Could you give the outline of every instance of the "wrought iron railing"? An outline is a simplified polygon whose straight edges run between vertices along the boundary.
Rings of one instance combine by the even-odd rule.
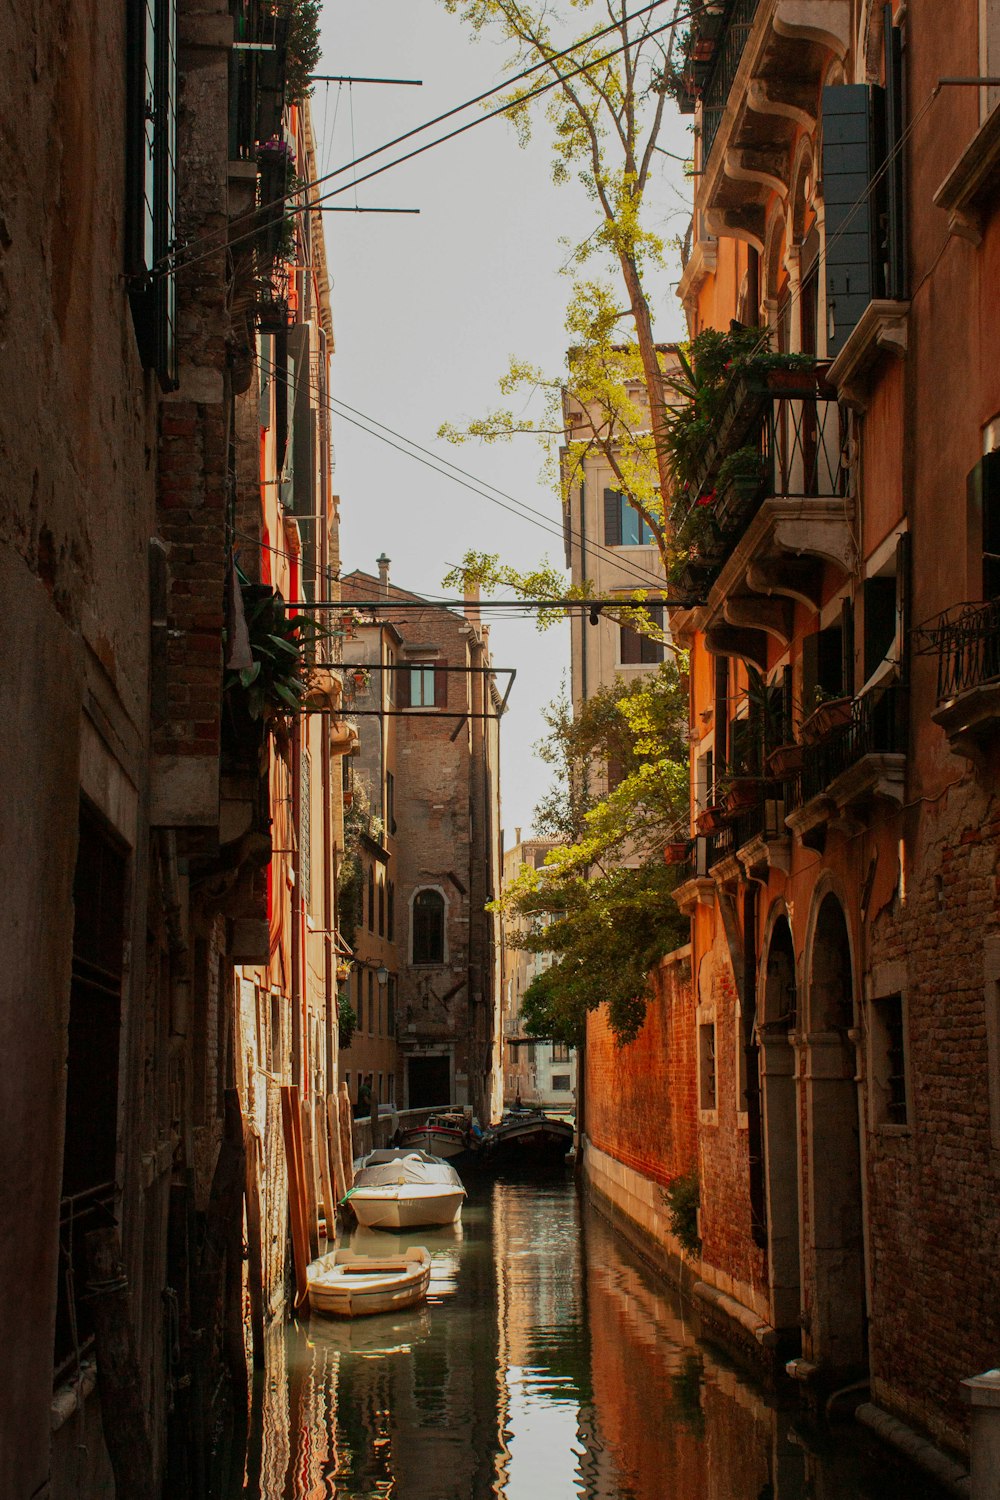
[[[754,23],[759,0],[734,0],[730,7],[715,49],[711,70],[702,93],[702,168],[707,164],[722,120],[735,77]]]
[[[929,640],[938,657],[937,699],[942,702],[982,684],[1000,679],[1000,598],[986,603],[964,604],[942,615],[922,632]]]
[[[732,855],[756,838],[774,839],[785,837],[783,792],[778,783],[762,784],[759,795],[752,804],[732,816],[723,828],[710,837],[707,853],[707,862],[709,867]]]
[[[853,702],[849,722],[833,730],[818,743],[804,747],[803,767],[786,786],[789,808],[797,807],[824,793],[835,779],[868,755],[898,753],[906,750],[905,696],[899,684],[889,684],[871,690]]]
[[[60,1206],[59,1265],[54,1353],[54,1382],[58,1383],[72,1374],[93,1344],[93,1323],[85,1291],[87,1272],[85,1248],[85,1236],[91,1231],[114,1223],[115,1185],[109,1181],[63,1199]]]

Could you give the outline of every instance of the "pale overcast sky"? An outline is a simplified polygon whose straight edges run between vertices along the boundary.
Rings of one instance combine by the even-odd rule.
[[[566,340],[562,321],[570,283],[558,272],[567,255],[560,238],[584,239],[597,222],[581,185],[552,186],[546,122],[540,120],[529,149],[520,149],[512,127],[499,118],[357,187],[357,204],[421,209],[419,216],[330,214],[325,217],[335,328],[334,393],[342,401],[500,488],[542,513],[548,526],[560,533],[558,498],[541,479],[542,453],[528,437],[507,445],[452,447],[434,436],[442,421],[463,422],[498,405],[497,382],[512,354],[558,373]],[[322,73],[422,79],[423,87],[316,86],[313,117],[321,168],[331,170],[501,81],[506,51],[493,40],[472,41],[461,21],[433,0],[324,0]],[[521,567],[545,556],[562,566],[562,535],[553,535],[445,479],[335,416],[335,490],[341,497],[343,567],[371,569],[383,550],[392,558],[392,578],[401,586],[438,594],[444,572],[470,548],[496,552]],[[548,770],[531,752],[543,729],[540,711],[557,693],[568,664],[568,627],[540,634],[526,621],[493,625],[493,661],[518,670],[502,732],[502,812],[508,847],[519,824],[527,837],[535,804],[548,783]],[[662,232],[668,237],[684,231],[689,192],[679,163],[660,157],[657,202],[663,206]],[[664,280],[655,311],[658,339],[682,337],[680,306]],[[681,156],[690,150],[686,123],[674,112],[661,143]],[[352,192],[331,200],[342,206],[356,201]]]

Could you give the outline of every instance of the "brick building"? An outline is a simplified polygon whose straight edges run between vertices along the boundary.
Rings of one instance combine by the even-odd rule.
[[[298,801],[286,824],[302,858],[302,754],[314,745],[313,807],[328,809],[339,781],[315,724],[290,715],[290,745],[248,715],[233,717],[232,672],[242,603],[233,548],[256,501],[256,540],[292,553],[285,534],[262,537],[264,502],[257,376],[258,325],[275,311],[274,278],[297,266],[302,297],[305,244],[320,222],[284,233],[290,137],[303,152],[309,128],[286,108],[287,16],[240,0],[131,0],[121,7],[46,0],[6,22],[0,203],[0,443],[6,472],[0,510],[0,567],[7,634],[23,643],[0,667],[3,712],[5,1005],[0,1202],[0,1333],[14,1369],[0,1417],[0,1467],[6,1493],[53,1496],[111,1492],[113,1454],[119,1493],[158,1494],[166,1474],[186,1492],[232,1390],[245,1395],[247,1374],[234,1333],[242,1329],[244,1146],[236,964],[272,962],[269,940],[271,821],[286,772]],[[323,934],[299,949],[316,999],[294,1045],[295,1007],[284,1011],[278,1070],[288,1082],[306,1086],[307,1035],[325,1004]],[[290,596],[327,566],[328,486],[317,482],[309,568],[280,580]],[[95,1386],[95,1337],[116,1339],[123,1378],[103,1402]],[[241,538],[239,565],[270,594],[263,552]],[[314,887],[327,887],[320,819],[312,828]],[[315,899],[315,927],[334,927],[326,895]]]
[[[808,5],[756,0],[695,23],[688,75],[697,149],[692,245],[679,289],[692,333],[767,325],[771,350],[728,385],[718,424],[687,479],[713,509],[716,548],[686,575],[690,608],[671,612],[672,632],[690,647],[694,864],[679,898],[690,915],[697,1014],[702,1287],[719,1335],[819,1384],[868,1377],[873,1423],[890,1414],[961,1458],[968,1452],[969,1410],[961,1382],[996,1362],[996,1169],[1000,1103],[1000,930],[997,917],[996,562],[1000,377],[991,357],[1000,319],[997,89],[967,83],[996,73],[996,6],[953,6],[946,28],[930,0],[885,7],[844,0]],[[740,494],[719,475],[735,452],[753,459],[754,481]]]
[[[380,1028],[377,960],[387,968],[385,996],[395,979],[396,1101],[400,1109],[453,1103],[470,1104],[484,1123],[498,1117],[501,1109],[500,1042],[500,953],[496,917],[484,907],[499,894],[501,855],[499,796],[499,694],[495,686],[487,625],[482,625],[476,600],[469,599],[462,613],[426,602],[389,582],[389,559],[381,558],[377,576],[355,570],[341,579],[342,600],[375,623],[358,627],[356,640],[345,645],[350,695],[352,667],[364,666],[369,679],[346,705],[356,710],[361,749],[354,775],[363,780],[368,823],[362,847],[364,918],[355,928],[359,945],[351,998],[367,1024],[344,1058],[344,1069],[374,1073],[392,1035]],[[385,930],[392,890],[393,938]]]

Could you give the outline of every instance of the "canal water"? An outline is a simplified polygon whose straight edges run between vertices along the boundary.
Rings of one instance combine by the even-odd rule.
[[[474,1181],[460,1226],[400,1237],[428,1245],[435,1264],[428,1304],[408,1312],[342,1323],[314,1318],[290,1324],[268,1350],[268,1370],[258,1393],[243,1494],[258,1500],[585,1500],[898,1500],[942,1500],[942,1492],[907,1470],[850,1420],[823,1429],[793,1408],[779,1408],[710,1346],[696,1342],[682,1304],[579,1196],[570,1177],[554,1181]],[[357,1230],[349,1243],[362,1251],[384,1250],[390,1236]]]

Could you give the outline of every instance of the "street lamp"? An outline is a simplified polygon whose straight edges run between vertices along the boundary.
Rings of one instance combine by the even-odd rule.
[[[378,967],[376,971],[376,978],[380,987],[384,987],[387,983],[389,976],[389,971],[384,964]]]

